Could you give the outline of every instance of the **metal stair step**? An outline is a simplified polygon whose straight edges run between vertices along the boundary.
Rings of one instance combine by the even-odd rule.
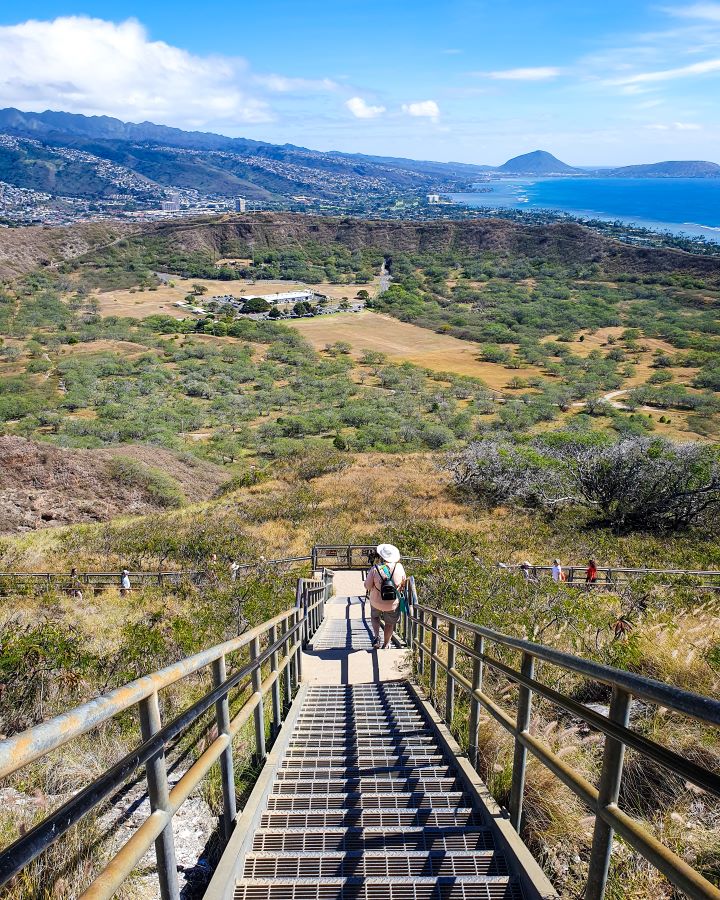
[[[462,791],[449,791],[444,793],[378,793],[374,794],[357,792],[347,793],[329,793],[318,795],[299,796],[284,794],[271,794],[268,799],[268,811],[290,810],[343,809],[358,807],[366,809],[404,809],[455,808],[465,805],[465,797]]]
[[[454,770],[448,765],[424,765],[419,763],[416,765],[379,765],[359,766],[351,764],[344,766],[333,766],[313,769],[313,773],[322,778],[330,780],[340,777],[344,778],[382,775],[401,779],[416,777],[424,778],[433,777],[454,777]],[[284,762],[282,767],[277,774],[278,779],[300,777],[299,772],[286,768]]]
[[[520,888],[515,880],[504,876],[488,876],[484,878],[428,878],[420,877],[404,880],[376,878],[363,879],[283,880],[278,879],[267,882],[250,880],[238,882],[235,892],[235,900],[521,900]]]
[[[246,857],[243,879],[288,878],[339,878],[356,877],[369,878],[376,877],[389,878],[450,877],[498,875],[504,876],[509,873],[504,855],[491,850],[458,853],[411,851],[396,855],[373,851],[358,851],[323,853],[251,853]]]
[[[286,757],[282,765],[283,770],[292,770],[307,769],[312,770],[353,766],[362,768],[382,766],[388,768],[397,768],[403,766],[425,766],[430,765],[441,766],[444,761],[442,755],[425,752],[405,752],[400,753],[348,755],[302,756]]]
[[[307,795],[357,791],[376,793],[410,793],[425,792],[430,793],[455,790],[459,787],[455,775],[447,777],[422,777],[416,776],[404,777],[350,776],[344,778],[330,777],[319,779],[317,775],[313,778],[291,778],[288,772],[286,777],[282,777],[282,772],[278,772],[273,790],[275,794]]]
[[[263,813],[261,820],[261,827],[271,829],[299,827],[310,828],[322,828],[343,826],[350,827],[374,828],[435,827],[477,825],[483,824],[482,815],[476,809],[459,807],[455,809],[396,810],[383,808],[375,810],[369,810],[361,808],[324,811],[276,811]]]
[[[383,850],[388,853],[403,853],[410,850],[467,851],[495,849],[493,834],[487,826],[443,827],[439,828],[408,827],[404,828],[357,828],[329,827],[324,829],[290,828],[274,830],[270,829],[258,829],[254,834],[253,851],[277,852],[298,850],[331,851],[364,850]]]

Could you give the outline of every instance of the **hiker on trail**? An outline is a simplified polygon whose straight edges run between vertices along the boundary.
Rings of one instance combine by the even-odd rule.
[[[528,561],[523,561],[520,566],[520,570],[522,574],[525,581],[529,582],[534,582],[537,580],[534,574],[532,564]]]
[[[72,567],[70,575],[69,595],[74,598],[82,601],[83,597],[80,580],[77,571],[76,567]]]
[[[368,573],[364,585],[369,594],[371,609],[371,624],[374,636],[373,649],[389,648],[394,629],[398,622],[400,614],[400,596],[408,578],[400,561],[400,553],[398,548],[390,544],[380,544],[377,548],[378,559]],[[382,640],[380,636],[380,619],[382,614],[384,625],[384,632]]]
[[[597,582],[597,565],[595,559],[591,557],[586,573],[585,584],[593,584]]]
[[[128,569],[123,569],[121,574],[120,591],[121,596],[125,596],[132,591],[129,573]]]
[[[564,582],[566,579],[565,573],[564,573],[559,559],[555,558],[553,562],[552,569],[552,577],[555,583],[559,583]]]

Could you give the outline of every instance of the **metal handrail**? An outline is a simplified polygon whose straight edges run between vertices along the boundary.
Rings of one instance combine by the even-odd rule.
[[[660,576],[671,579],[688,578],[696,578],[708,583],[700,586],[709,589],[720,589],[720,571],[705,570],[647,568],[636,568],[609,566],[596,566],[596,581],[585,583],[587,565],[573,565],[562,565],[562,570],[565,577],[563,583],[570,586],[582,585],[591,588],[610,588],[625,585],[635,579],[651,576]],[[535,580],[541,575],[551,575],[553,567],[549,565],[531,565],[525,568],[520,564],[497,563],[497,570],[511,574],[526,573],[529,578]],[[665,583],[662,587],[671,587]]]
[[[74,573],[36,572],[0,572],[0,587],[3,580],[32,580],[39,583],[47,589],[51,589],[54,584],[70,590],[74,584],[93,586],[112,586],[119,585],[123,572],[78,572]],[[196,570],[152,571],[129,571],[130,582],[143,584],[148,582],[162,584],[169,582],[176,582],[184,578],[200,579],[208,576],[210,572],[207,568]],[[311,562],[312,556],[302,556],[264,560],[260,559],[250,563],[243,563],[238,566],[238,571],[247,571],[265,566],[284,565]]]
[[[325,564],[325,560],[332,560],[338,563],[338,568],[363,570],[370,568],[376,553],[376,545],[349,545],[317,545],[313,547],[312,554],[313,569],[318,570]],[[403,555],[402,559],[406,561],[426,562],[427,560],[421,557]],[[356,559],[359,555],[360,559]]]
[[[418,603],[414,583],[411,578],[410,609],[404,617],[405,638],[415,654],[419,673],[424,676],[427,664],[431,699],[436,699],[438,670],[445,672],[445,721],[452,726],[456,688],[462,689],[470,698],[469,753],[472,763],[477,767],[480,708],[484,709],[514,737],[513,771],[509,806],[511,823],[519,832],[522,822],[524,788],[528,750],[579,797],[596,815],[585,900],[602,900],[606,889],[614,832],[618,833],[676,886],[693,898],[720,900],[720,889],[660,842],[637,821],[618,807],[625,747],[630,746],[675,774],[716,796],[720,796],[720,776],[629,728],[629,713],[633,696],[712,725],[720,725],[720,702],[648,678],[600,664],[543,645],[505,635]],[[530,732],[533,693],[539,695],[605,735],[602,769],[598,788]],[[538,660],[611,686],[612,696],[608,716],[604,716],[537,680],[535,668]],[[486,668],[492,669],[518,685],[518,704],[513,716],[482,690]],[[488,643],[522,653],[520,670],[515,669],[485,651]],[[456,666],[456,653],[464,654],[472,663],[472,676],[469,680]],[[440,643],[447,648],[444,658],[439,648]]]
[[[223,803],[222,818],[224,837],[228,840],[237,816],[232,741],[243,726],[254,716],[255,757],[262,764],[266,755],[264,696],[272,693],[272,733],[276,735],[301,679],[302,645],[312,635],[318,621],[315,608],[321,608],[332,584],[332,575],[324,572],[322,581],[303,580],[303,593],[314,601],[304,606],[294,606],[244,634],[139,679],[0,742],[0,776],[11,774],[137,705],[142,739],[140,745],[0,853],[0,887],[127,781],[142,764],[145,768],[151,813],[81,896],[95,899],[112,897],[155,841],[161,897],[179,899],[172,824],[173,815],[218,760],[221,766]],[[214,705],[217,736],[170,791],[167,776],[165,750]],[[162,724],[158,692],[212,665],[213,688],[169,723]],[[231,721],[229,693],[236,688],[253,691]],[[227,656],[248,646],[250,660],[228,676]],[[269,674],[263,679],[262,665],[269,662]],[[281,674],[285,693],[281,702]]]

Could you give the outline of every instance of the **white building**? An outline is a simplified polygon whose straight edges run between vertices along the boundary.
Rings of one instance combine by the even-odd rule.
[[[176,200],[167,200],[161,202],[161,209],[164,211],[172,212],[180,210],[180,203]]]
[[[262,295],[248,295],[245,299],[249,299],[254,298],[263,299],[269,303],[274,304],[303,302],[316,300],[320,296],[313,291],[306,289],[281,293],[277,293]]]
[[[439,194],[433,193],[435,194],[427,194],[427,202],[430,204],[438,204],[441,202],[441,198]]]
[[[245,198],[238,197],[235,201],[235,208],[236,212],[245,213],[246,211],[246,206],[247,202]]]

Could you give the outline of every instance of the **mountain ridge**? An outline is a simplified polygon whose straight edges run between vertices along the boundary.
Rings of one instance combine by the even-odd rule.
[[[288,143],[282,145],[204,132],[193,132],[149,122],[129,123],[107,116],[91,116],[47,110],[37,114],[9,108],[0,110],[0,194],[8,187],[21,193],[12,200],[21,213],[42,205],[48,195],[59,203],[83,201],[86,211],[105,210],[111,213],[159,208],[160,201],[182,194],[188,207],[203,206],[197,199],[243,198],[264,204],[281,206],[302,201],[340,211],[351,209],[372,215],[399,197],[472,190],[475,183],[502,176],[649,177],[720,177],[720,165],[702,161],[675,161],[594,171],[571,166],[543,149],[515,156],[498,166],[314,150]]]

